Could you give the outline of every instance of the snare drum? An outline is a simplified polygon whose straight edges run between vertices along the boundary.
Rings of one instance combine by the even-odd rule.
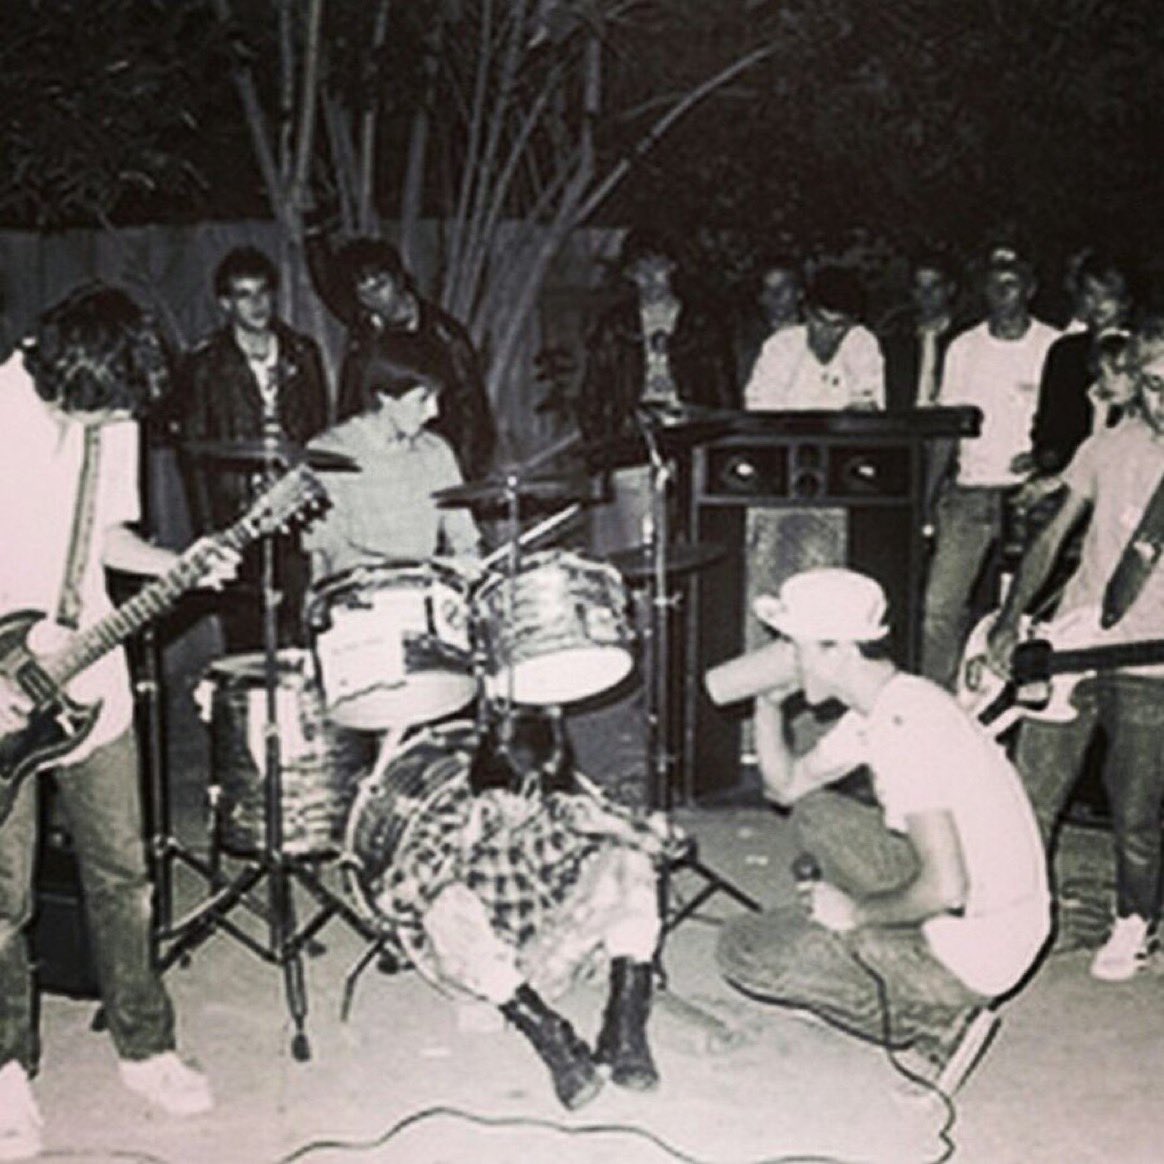
[[[376,928],[387,933],[400,920],[385,883],[396,858],[406,847],[413,827],[446,798],[468,796],[468,774],[479,738],[474,723],[459,720],[425,730],[408,741],[380,774],[372,774],[361,783],[352,804],[344,836],[345,869],[349,872],[348,887],[358,912]]]
[[[475,691],[469,631],[469,582],[452,569],[437,562],[407,562],[360,566],[320,581],[309,594],[306,611],[307,623],[312,628],[328,715],[342,726],[371,731],[432,720],[454,713],[473,698]]]
[[[275,694],[280,760],[282,852],[296,856],[336,852],[359,776],[358,765],[346,763],[336,732],[325,718],[322,697],[309,653],[288,649],[278,652],[278,683]],[[219,790],[218,815],[221,844],[231,852],[254,853],[266,849],[266,736],[267,716],[264,654],[258,652],[225,657],[208,668],[197,696],[210,723],[211,775]]]
[[[630,672],[633,660],[627,593],[620,575],[612,566],[586,559],[570,551],[552,550],[528,554],[512,582],[512,610],[510,578],[502,573],[491,574],[478,588],[474,598],[474,629],[485,656],[486,688],[493,697],[511,697],[517,703],[551,705],[582,699],[615,686]]]

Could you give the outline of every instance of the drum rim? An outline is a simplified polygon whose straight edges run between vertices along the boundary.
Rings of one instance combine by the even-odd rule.
[[[412,737],[402,742],[400,748],[380,772],[375,767],[358,781],[342,834],[338,861],[345,876],[355,888],[348,891],[360,913],[382,932],[394,932],[397,927],[393,919],[374,907],[360,877],[362,861],[354,846],[354,834],[361,810],[375,790],[379,789],[392,768],[422,744],[432,744],[442,733],[467,729],[480,743],[480,728],[473,719],[461,718],[442,723],[425,725]],[[467,779],[469,770],[467,766],[464,772],[437,786],[424,798],[418,811],[404,824],[397,842],[396,852],[403,851],[420,817],[428,810],[439,795],[449,789],[457,778]],[[438,757],[436,761],[451,762],[454,750],[450,748],[447,753]]]
[[[538,568],[550,563],[550,559],[566,559],[576,562],[590,570],[600,573],[616,583],[619,590],[626,594],[626,587],[622,575],[614,566],[599,559],[589,557],[577,551],[560,548],[548,548],[527,553],[520,562],[515,581]],[[505,567],[498,566],[491,569],[475,586],[474,599],[483,598],[510,579],[510,575]]]
[[[254,651],[236,652],[220,656],[207,664],[200,679],[200,683],[210,682],[217,678],[236,681],[253,677],[257,687],[265,684],[265,665],[266,653],[262,649]],[[276,650],[277,678],[292,676],[305,680],[313,680],[316,663],[313,650],[307,647],[287,646]],[[258,669],[253,673],[231,666],[244,660],[252,660]],[[291,666],[285,665],[290,660]]]
[[[355,565],[325,576],[310,585],[309,598],[326,598],[338,592],[343,592],[352,587],[366,585],[365,579],[369,574],[415,572],[419,574],[430,573],[436,575],[442,580],[452,579],[455,584],[453,588],[468,591],[468,581],[453,567],[436,557],[432,558],[402,558]]]

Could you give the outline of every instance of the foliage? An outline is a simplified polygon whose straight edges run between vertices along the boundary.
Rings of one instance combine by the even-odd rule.
[[[714,260],[730,267],[783,237],[808,250],[831,246],[857,226],[901,249],[940,239],[965,254],[998,230],[1016,232],[1051,259],[1087,241],[1147,252],[1158,246],[1159,169],[1156,159],[1164,108],[1163,29],[1156,0],[960,0],[900,0],[873,6],[857,0],[787,0],[752,7],[753,33],[776,37],[780,46],[768,61],[674,133],[620,210],[629,216],[651,210],[664,196],[693,236],[701,231],[726,238]]]
[[[0,105],[3,109],[3,150],[0,154],[0,217],[44,227],[105,221],[126,204],[160,195],[176,200],[194,195],[202,179],[188,153],[199,134],[204,84],[202,65],[215,31],[189,7],[158,0],[46,0],[42,3],[6,4],[0,52]]]

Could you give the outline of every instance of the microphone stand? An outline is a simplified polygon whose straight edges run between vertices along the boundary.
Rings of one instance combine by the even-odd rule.
[[[642,525],[647,557],[651,564],[648,592],[648,620],[643,632],[646,686],[647,754],[649,807],[665,814],[669,833],[674,831],[671,815],[674,807],[671,755],[668,748],[669,730],[670,612],[680,606],[680,596],[667,593],[667,550],[669,543],[667,492],[674,473],[660,447],[657,418],[647,407],[635,410],[635,420],[647,448],[650,473],[650,504]],[[689,837],[680,854],[662,865],[658,885],[658,901],[663,938],[694,913],[716,892],[723,892],[751,910],[760,911],[760,903],[698,859],[696,839]],[[689,900],[672,912],[672,883],[675,873],[684,869],[694,872],[706,883]],[[656,958],[656,970],[665,982],[661,962],[662,944]]]

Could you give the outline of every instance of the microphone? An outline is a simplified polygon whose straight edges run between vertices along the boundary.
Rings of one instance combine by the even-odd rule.
[[[799,685],[794,648],[788,639],[777,639],[769,644],[711,668],[705,673],[704,682],[708,694],[716,705],[723,705],[754,697],[763,692],[778,688],[793,690]]]

